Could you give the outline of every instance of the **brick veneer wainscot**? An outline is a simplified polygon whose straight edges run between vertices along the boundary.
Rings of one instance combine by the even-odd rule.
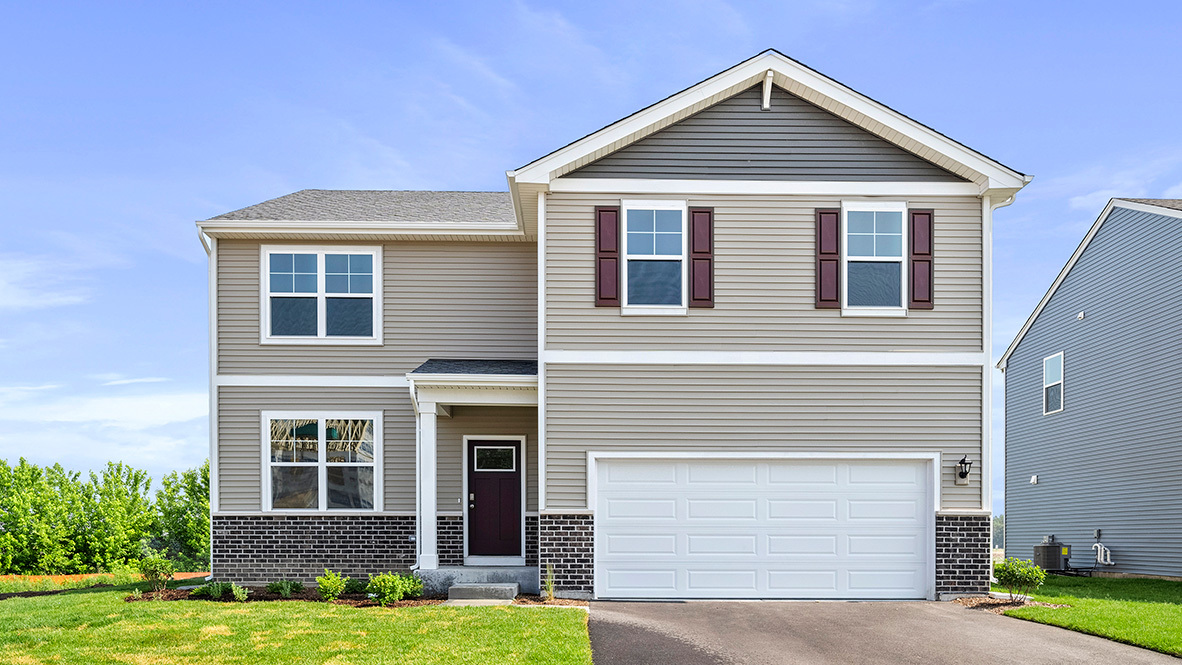
[[[988,515],[936,515],[936,587],[937,597],[947,594],[984,594],[989,592],[991,573],[991,521]]]
[[[382,515],[232,516],[214,515],[211,522],[213,546],[212,573],[215,579],[243,583],[262,583],[282,578],[311,582],[327,568],[352,577],[366,578],[370,574],[409,569],[415,558],[415,517]]]
[[[561,597],[588,598],[594,593],[594,520],[592,515],[568,514],[552,514],[539,516],[538,548],[539,574],[544,585],[547,564],[552,564],[555,581],[555,595]]]
[[[463,516],[439,516],[437,520],[437,542],[438,564],[443,567],[460,566],[464,565],[464,543]]]

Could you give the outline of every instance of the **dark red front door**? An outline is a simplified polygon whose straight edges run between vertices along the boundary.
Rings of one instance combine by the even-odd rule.
[[[519,441],[468,441],[468,554],[476,556],[520,556],[522,548],[521,497],[521,447]]]

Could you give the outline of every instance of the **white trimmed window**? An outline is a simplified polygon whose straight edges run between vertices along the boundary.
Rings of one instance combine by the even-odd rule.
[[[1063,410],[1063,386],[1064,372],[1063,353],[1061,352],[1043,359],[1043,411],[1044,415],[1055,413]]]
[[[907,207],[905,203],[863,202],[842,202],[842,311],[846,314],[901,316],[906,314],[907,276],[905,268],[907,241]]]
[[[623,304],[624,308],[641,308],[652,313],[684,313],[687,307],[686,262],[686,205],[684,201],[622,201],[623,251],[622,292],[624,296]]]
[[[380,412],[360,413],[263,412],[263,432],[265,509],[277,511],[370,511],[381,507],[381,416]]]
[[[278,343],[376,344],[381,342],[381,247],[338,247],[326,248],[283,246],[262,247],[262,266],[261,343]]]

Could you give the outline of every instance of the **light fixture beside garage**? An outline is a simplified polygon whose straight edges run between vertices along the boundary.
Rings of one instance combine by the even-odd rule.
[[[956,466],[957,470],[955,481],[957,485],[965,485],[969,484],[969,475],[973,462],[969,460],[965,454]]]

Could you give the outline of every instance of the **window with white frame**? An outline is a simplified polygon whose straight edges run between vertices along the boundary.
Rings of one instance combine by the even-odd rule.
[[[268,490],[265,503],[270,510],[373,510],[380,505],[380,414],[339,414],[325,415],[271,412],[263,414],[265,456],[267,460],[264,483]]]
[[[843,310],[855,312],[878,313],[901,313],[905,311],[906,278],[904,250],[907,246],[906,223],[907,206],[902,203],[842,203],[843,250],[842,259],[843,277],[842,281]]]
[[[305,248],[276,246],[263,248],[263,342],[304,342],[324,340],[334,343],[380,342],[380,248]]]
[[[686,264],[685,257],[686,235],[685,231],[686,213],[685,203],[680,201],[623,201],[624,248],[623,291],[625,297],[624,306],[686,308]]]
[[[1043,359],[1043,411],[1044,415],[1058,412],[1063,410],[1063,382],[1064,376],[1063,353],[1061,352]]]

